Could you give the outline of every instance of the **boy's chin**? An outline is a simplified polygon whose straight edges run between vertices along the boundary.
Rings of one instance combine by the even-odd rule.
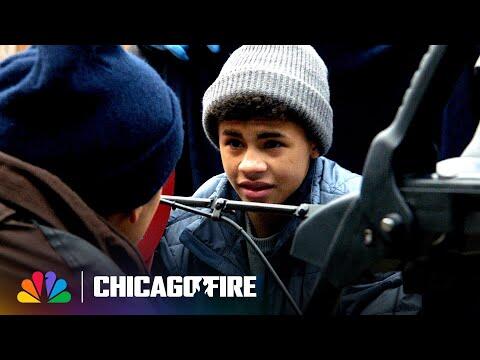
[[[277,200],[270,197],[266,197],[262,198],[258,197],[252,197],[240,196],[240,198],[242,201],[249,202],[254,202],[268,204],[282,204],[283,202]]]

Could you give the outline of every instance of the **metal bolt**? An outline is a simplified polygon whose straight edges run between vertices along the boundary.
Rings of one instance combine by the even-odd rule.
[[[393,230],[396,225],[396,221],[390,217],[384,217],[381,221],[380,226],[383,232],[389,233]]]
[[[380,229],[385,233],[394,235],[393,234],[393,232],[397,232],[401,227],[403,223],[403,219],[402,218],[399,214],[395,213],[389,213],[382,218],[380,222]]]
[[[298,208],[298,216],[302,218],[308,213],[309,209],[307,205],[303,204]]]
[[[370,246],[373,242],[373,233],[371,229],[368,228],[364,230],[364,245],[366,246]]]
[[[215,204],[215,209],[220,210],[225,206],[225,200],[223,199],[218,199]]]

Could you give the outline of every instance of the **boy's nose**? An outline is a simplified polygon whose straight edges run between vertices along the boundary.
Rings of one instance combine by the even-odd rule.
[[[246,175],[265,172],[267,169],[267,165],[265,161],[260,157],[256,155],[251,152],[247,152],[238,166],[238,170]]]

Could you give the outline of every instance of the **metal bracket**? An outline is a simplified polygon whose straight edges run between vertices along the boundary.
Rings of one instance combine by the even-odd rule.
[[[295,216],[301,218],[303,218],[307,216],[309,212],[310,208],[308,204],[301,204],[294,213]]]
[[[219,220],[221,216],[221,214],[227,204],[227,200],[223,198],[219,198],[215,200],[214,201],[212,205],[213,212],[212,213],[212,217],[210,217],[214,220]]]

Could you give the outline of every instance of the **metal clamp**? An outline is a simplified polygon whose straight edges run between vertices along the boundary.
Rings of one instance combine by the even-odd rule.
[[[300,218],[305,218],[309,212],[310,208],[308,204],[300,204],[297,209],[294,213],[294,215]]]
[[[214,220],[219,220],[221,216],[221,214],[227,204],[227,200],[223,198],[219,198],[215,200],[214,201],[212,205],[213,210],[211,219],[212,218]]]

